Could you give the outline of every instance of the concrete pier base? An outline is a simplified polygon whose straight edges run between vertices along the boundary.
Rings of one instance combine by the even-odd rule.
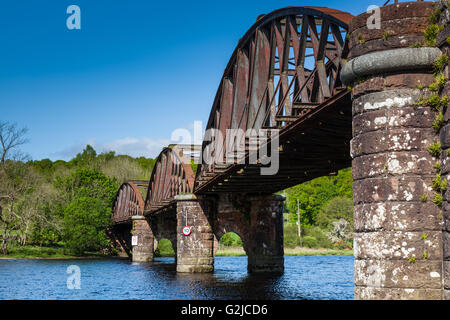
[[[132,261],[144,263],[153,261],[154,245],[154,239],[152,231],[149,224],[146,219],[142,216],[132,216],[133,227],[132,232],[132,237],[136,237],[137,242],[138,243],[132,246]]]

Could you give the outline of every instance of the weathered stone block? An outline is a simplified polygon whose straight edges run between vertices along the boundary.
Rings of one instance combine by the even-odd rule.
[[[442,300],[442,289],[428,289],[406,288],[388,288],[366,287],[361,287],[357,286],[359,287],[355,287],[355,300]]]
[[[353,100],[352,108],[354,115],[366,112],[372,112],[376,110],[384,109],[399,108],[408,107],[412,107],[414,103],[418,101],[418,99],[424,95],[420,90],[413,88],[409,89],[402,89],[388,90],[379,92],[375,92],[363,95]]]
[[[428,18],[434,10],[432,2],[406,2],[404,3],[392,4],[381,8],[380,12],[381,16],[381,20],[386,21],[403,19],[413,17],[421,17]],[[359,15],[352,19],[349,25],[349,31],[353,32],[358,29],[366,26],[368,18],[374,13],[370,12],[368,13],[363,13]]]
[[[403,175],[408,174],[421,175],[425,174],[429,175],[433,175],[435,171],[433,167],[437,161],[433,159],[429,153],[425,151],[412,151],[410,152],[395,152],[372,154],[355,158],[352,163],[353,178],[356,180],[381,176],[384,175]]]
[[[405,261],[414,256],[416,260],[442,260],[442,234],[440,231],[418,232],[390,231],[357,233],[356,232],[354,240],[354,255],[360,259],[378,259],[401,260]]]
[[[369,78],[365,78],[360,82],[355,83],[352,91],[354,98],[358,98],[363,95],[378,92],[389,92],[389,91],[405,89],[409,90],[418,88],[420,86],[427,87],[434,82],[434,75],[430,73],[408,73],[406,69],[404,73],[396,74],[375,75]],[[363,45],[366,53],[373,51],[369,46]],[[395,48],[393,47],[388,49],[390,50]]]
[[[371,231],[421,231],[425,232],[430,231],[440,231],[442,228],[442,218],[441,209],[436,206],[430,201],[426,203],[420,202],[413,202],[409,203],[401,202],[388,202],[365,204],[356,205],[354,212],[355,228],[356,232]]]
[[[378,43],[371,44],[370,41],[373,40],[383,39],[386,34],[396,37],[410,35],[423,35],[424,30],[428,27],[429,22],[427,17],[408,17],[408,18],[389,20],[381,20],[381,29],[368,29],[367,26],[357,29],[351,32],[349,45],[351,48],[362,43],[360,41],[365,41],[367,46],[371,47],[369,52],[380,51],[380,48],[375,45]]]
[[[398,36],[390,36],[386,39],[384,38],[371,40],[363,44],[361,42],[357,43],[352,48],[349,54],[348,59],[352,59],[359,56],[372,52],[387,50],[398,48],[407,48],[417,44],[423,44],[425,39],[424,35],[407,35],[396,37]]]
[[[403,177],[374,178],[355,181],[353,185],[354,199],[354,204],[371,203],[375,202],[394,201],[419,202],[422,196],[426,195],[428,199],[432,199],[434,195],[431,185],[432,185],[431,178],[426,178],[402,176]]]
[[[425,150],[432,144],[435,139],[432,129],[419,129],[406,128],[402,129],[396,129],[385,131],[376,131],[363,134],[357,136],[351,140],[351,153],[352,157],[389,151],[407,151],[416,150],[418,151]]]
[[[442,289],[442,260],[424,260],[413,262],[398,260],[357,260],[355,262],[355,285],[367,287],[392,288],[411,288]]]
[[[450,148],[450,126],[448,125],[441,128],[440,133],[440,139],[441,147],[445,149]]]

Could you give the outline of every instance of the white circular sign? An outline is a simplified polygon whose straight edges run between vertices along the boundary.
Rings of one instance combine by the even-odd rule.
[[[191,227],[188,226],[184,226],[182,230],[183,235],[187,236],[191,234]]]

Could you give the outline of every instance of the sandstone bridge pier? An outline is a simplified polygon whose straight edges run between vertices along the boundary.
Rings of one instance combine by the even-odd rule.
[[[450,299],[450,207],[446,185],[449,170],[450,126],[447,126],[448,59],[449,33],[447,3],[403,2],[380,7],[380,28],[372,28],[366,22],[372,18],[370,12],[355,17],[339,10],[320,7],[288,7],[259,16],[256,22],[241,38],[228,63],[218,88],[206,129],[213,129],[214,135],[207,134],[199,152],[211,155],[216,161],[208,162],[203,157],[195,173],[189,164],[174,147],[161,151],[143,197],[136,182],[123,183],[115,198],[113,221],[116,223],[110,231],[115,243],[136,261],[147,262],[153,259],[154,246],[162,238],[170,239],[176,252],[177,272],[213,272],[215,244],[225,232],[235,231],[242,239],[248,257],[248,272],[283,272],[283,197],[274,193],[324,175],[335,174],[338,170],[353,166],[355,215],[355,299]],[[253,144],[251,137],[234,141],[232,145],[219,138],[226,135],[228,129],[271,132],[264,143]],[[278,167],[274,174],[260,174],[271,166],[260,156],[263,148],[278,151]],[[223,161],[231,153],[235,142],[242,145],[245,152],[232,162]],[[430,40],[430,29],[436,35]]]

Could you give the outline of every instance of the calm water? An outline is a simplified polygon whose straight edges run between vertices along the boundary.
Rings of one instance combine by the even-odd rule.
[[[137,264],[122,260],[0,260],[0,299],[155,299],[159,300],[172,299],[190,300],[207,299],[284,299],[288,300],[305,299],[353,299],[353,256],[320,256],[316,257],[285,257],[285,274],[278,276],[270,275],[249,275],[246,269],[247,257],[215,257],[215,272],[211,274],[184,275],[175,273],[174,258],[158,258],[150,265]],[[68,275],[66,271],[69,265],[78,265],[81,270],[81,290],[68,290],[66,284]]]

